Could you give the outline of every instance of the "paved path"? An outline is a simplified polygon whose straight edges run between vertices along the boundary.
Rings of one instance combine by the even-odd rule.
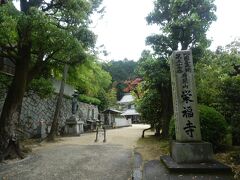
[[[137,140],[141,137],[141,131],[149,126],[143,125],[134,125],[131,127],[109,130],[107,132],[107,143],[102,143],[103,137],[96,143],[94,143],[95,135],[94,133],[84,134],[80,137],[69,137],[61,138],[58,143],[43,143],[41,147],[34,148],[33,155],[21,161],[8,164],[0,164],[0,179],[35,180],[58,180],[62,179],[73,180],[127,180],[131,178],[133,163],[133,150]]]

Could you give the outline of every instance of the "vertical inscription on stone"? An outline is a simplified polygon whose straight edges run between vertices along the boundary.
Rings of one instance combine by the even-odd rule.
[[[172,91],[173,96],[174,116],[176,120],[175,124],[176,134],[176,140],[181,141],[201,141],[201,136],[199,118],[197,108],[197,99],[195,82],[194,75],[192,56],[192,52],[187,50],[185,51],[174,51],[171,57],[170,64],[171,73]]]

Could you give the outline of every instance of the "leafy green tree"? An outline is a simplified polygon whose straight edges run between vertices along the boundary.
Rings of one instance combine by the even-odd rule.
[[[71,67],[69,71],[68,79],[68,83],[74,86],[79,91],[81,95],[84,99],[80,98],[85,102],[86,102],[94,104],[96,98],[98,99],[95,104],[99,106],[99,110],[103,110],[108,107],[108,98],[109,94],[107,93],[111,84],[112,80],[111,75],[103,69],[101,64],[93,57],[89,57],[84,63],[74,67]],[[95,100],[91,101],[92,98],[95,98]],[[100,99],[100,104],[99,102]]]
[[[106,91],[108,90],[112,80],[111,75],[102,68],[101,64],[94,59],[94,57],[89,57],[84,63],[70,68],[68,75],[68,79],[67,82],[75,87],[81,93],[79,94],[84,94],[88,96],[95,97],[97,96],[99,92],[103,90]]]
[[[188,49],[192,49],[194,54],[198,52],[198,56],[201,55],[203,49],[209,45],[209,42],[206,37],[206,33],[210,25],[216,18],[214,13],[216,8],[212,0],[174,0],[176,1],[168,0],[154,0],[154,10],[147,16],[147,20],[148,24],[155,24],[159,25],[160,30],[160,34],[157,34],[147,37],[146,41],[147,45],[151,45],[154,51],[155,55],[152,63],[158,64],[157,68],[155,68],[156,72],[152,71],[148,73],[153,74],[160,70],[162,78],[156,79],[158,78],[149,79],[150,84],[155,84],[159,85],[156,89],[161,96],[162,101],[161,105],[162,111],[162,116],[158,118],[162,120],[162,133],[163,137],[168,137],[168,126],[169,122],[172,112],[171,102],[172,100],[168,58],[172,51],[177,50],[180,45],[182,50]],[[144,73],[148,69],[140,64],[140,71]],[[143,59],[147,59],[143,55]],[[144,81],[146,76],[143,76]]]
[[[154,3],[154,9],[148,16],[146,21],[150,24],[156,24],[160,26],[161,35],[148,36],[147,43],[152,46],[155,52],[162,56],[167,56],[172,53],[172,51],[178,49],[178,44],[180,44],[183,50],[191,48],[201,46],[206,47],[210,44],[206,37],[206,33],[210,26],[212,22],[217,19],[214,13],[216,9],[215,5],[213,4],[213,0],[156,0]]]
[[[209,106],[214,106],[214,102],[215,104],[219,95],[219,88],[218,88],[220,80],[216,78],[222,76],[223,74],[221,70],[222,68],[222,63],[224,66],[223,60],[220,60],[216,54],[210,51],[206,51],[206,52],[201,61],[197,62],[196,67],[195,65],[196,82],[197,88],[198,102]]]
[[[196,71],[195,70],[196,74],[198,97],[198,101],[205,104],[210,106],[214,106],[215,103],[219,101],[219,97],[220,89],[219,87],[222,81],[226,78],[230,76],[234,73],[234,69],[233,64],[238,64],[240,61],[240,56],[238,55],[233,53],[229,53],[224,50],[222,50],[222,52],[217,51],[217,52],[206,51],[204,55],[201,59],[201,61],[197,62],[195,67]]]
[[[148,91],[148,96],[153,97],[145,100],[147,100],[154,105],[153,106],[149,106],[149,111],[155,111],[155,114],[157,114],[153,119],[149,115],[149,119],[147,119],[147,121],[154,125],[156,129],[156,134],[159,135],[160,133],[160,129],[162,129],[162,136],[164,137],[168,136],[168,132],[169,120],[171,118],[172,110],[172,105],[171,88],[170,73],[169,66],[167,62],[168,61],[162,61],[158,59],[152,54],[148,51],[144,51],[138,63],[138,67],[137,71],[140,76],[143,77],[144,81],[143,90],[144,88],[147,93]],[[156,105],[156,100],[160,102],[157,102],[158,105],[154,106],[155,103]],[[140,112],[142,113],[143,108],[140,108]],[[154,96],[156,96],[155,100]]]
[[[198,97],[198,101],[203,104],[214,107],[223,114],[226,120],[232,129],[233,144],[240,144],[239,140],[239,116],[240,118],[239,109],[239,80],[239,74],[234,72],[236,71],[235,66],[240,63],[240,55],[238,50],[237,52],[237,47],[234,46],[238,44],[235,40],[234,43],[231,43],[225,47],[218,47],[216,52],[207,51],[203,57],[196,65],[196,70]]]
[[[106,110],[108,108],[112,108],[116,107],[117,101],[116,94],[116,90],[115,88],[111,88],[108,90],[102,90],[99,92],[97,97],[101,102],[98,106],[99,110],[102,111]]]
[[[114,82],[113,85],[113,87],[116,87],[117,92],[116,96],[117,94],[117,100],[121,100],[121,99],[124,95],[124,90],[127,86],[127,85],[123,83],[125,82]]]
[[[156,129],[156,135],[160,135],[160,130],[162,126],[161,122],[159,119],[159,118],[161,114],[161,97],[159,93],[155,90],[148,90],[144,92],[143,93],[143,97],[137,100],[136,99],[137,109],[140,113],[141,111],[141,115],[142,121],[149,124]]]
[[[95,37],[92,32],[88,30],[88,25],[90,22],[89,17],[98,7],[102,0],[94,0],[90,1],[84,0],[73,0],[63,1],[53,0],[47,1],[19,0],[20,4],[20,10],[16,9],[11,1],[5,4],[1,5],[0,12],[0,58],[7,58],[15,64],[15,76],[14,76],[8,91],[2,111],[0,121],[0,153],[4,154],[8,145],[15,140],[16,130],[16,125],[19,120],[21,109],[22,100],[26,89],[33,79],[38,75],[48,66],[57,67],[61,68],[66,63],[70,65],[83,62],[87,56],[87,52],[91,52],[91,46],[94,46]],[[83,37],[83,31],[85,34]],[[87,36],[88,38],[83,38]]]
[[[116,88],[112,87],[107,93],[108,108],[109,107],[115,107],[117,103],[117,92]]]
[[[226,118],[226,119],[229,123],[231,125],[232,131],[232,141],[233,145],[240,145],[240,139],[239,141],[240,133],[240,110],[239,112],[240,106],[240,76],[238,75],[239,76],[229,77],[225,78],[222,82],[220,86],[220,103],[219,103],[222,113],[223,111]]]
[[[101,100],[100,101],[100,104],[99,102],[98,107],[99,111],[104,111],[109,106],[108,97],[108,93],[106,91],[102,90],[98,93],[97,99]]]
[[[52,81],[50,79],[42,78],[44,77],[41,77],[33,79],[29,86],[29,88],[27,90],[27,95],[36,94],[41,98],[47,98],[52,96],[54,92],[54,88],[52,84]]]

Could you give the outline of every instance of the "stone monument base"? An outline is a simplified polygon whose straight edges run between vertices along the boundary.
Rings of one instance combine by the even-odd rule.
[[[84,132],[83,127],[84,122],[79,120],[80,119],[74,116],[71,116],[68,120],[67,118],[65,125],[66,123],[65,132],[68,135],[73,135],[77,136]]]
[[[170,150],[172,159],[177,163],[198,163],[212,161],[213,159],[213,151],[212,144],[207,142],[185,142],[187,143],[173,141],[171,144],[171,148]]]
[[[162,162],[167,168],[170,172],[177,173],[219,173],[228,174],[232,174],[232,172],[231,168],[219,162],[214,160],[206,162],[198,163],[180,163],[182,164],[177,163],[169,156],[161,156],[160,158]]]
[[[160,158],[164,165],[166,166],[169,171],[176,173],[187,173],[191,172],[192,173],[232,173],[231,168],[213,159],[213,153],[212,144],[207,142],[184,142],[186,143],[173,141],[171,144],[171,156],[161,156]]]

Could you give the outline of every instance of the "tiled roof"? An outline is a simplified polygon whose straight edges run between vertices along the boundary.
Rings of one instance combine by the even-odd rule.
[[[127,109],[126,111],[121,114],[122,115],[124,116],[129,115],[140,115],[140,113],[139,113],[134,109]]]
[[[119,102],[120,104],[129,103],[134,101],[134,97],[130,94],[125,94]]]
[[[121,111],[120,111],[113,109],[107,109],[102,112],[103,113],[118,113],[119,114],[123,112]]]

